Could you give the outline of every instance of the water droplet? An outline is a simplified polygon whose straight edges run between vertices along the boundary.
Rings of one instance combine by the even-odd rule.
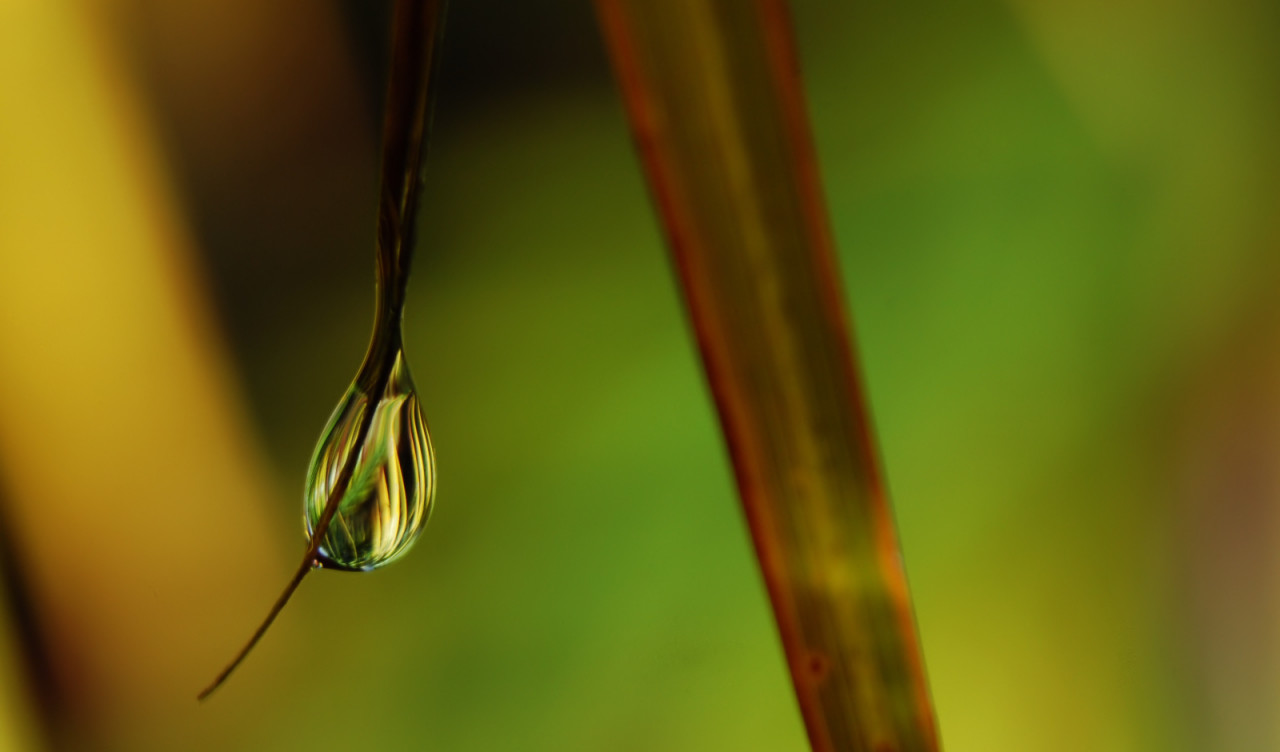
[[[408,551],[420,534],[430,515],[435,489],[435,465],[434,454],[425,420],[402,352],[397,352],[386,386],[373,408],[374,412],[365,440],[356,446],[362,422],[372,400],[361,388],[362,379],[358,377],[337,407],[317,444],[307,477],[304,501],[305,532],[310,539],[345,463],[353,451],[358,451],[356,463],[346,490],[318,550],[318,559],[325,568],[348,570],[369,570],[388,564]]]

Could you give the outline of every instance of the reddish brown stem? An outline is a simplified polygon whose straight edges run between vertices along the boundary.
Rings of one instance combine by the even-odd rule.
[[[804,110],[785,0],[595,0],[654,200],[660,210],[734,468],[738,488],[812,748],[820,752],[936,752],[938,741],[894,526],[846,323],[843,298]]]

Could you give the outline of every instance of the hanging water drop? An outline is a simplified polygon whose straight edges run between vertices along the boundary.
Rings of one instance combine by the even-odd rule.
[[[430,516],[435,490],[435,459],[427,427],[402,350],[397,350],[384,390],[375,401],[360,385],[370,380],[358,377],[334,412],[315,449],[305,486],[304,517],[307,538],[313,534],[342,470],[353,452],[357,453],[351,477],[316,553],[322,568],[368,571],[394,561],[413,545]],[[374,411],[362,443],[358,437],[367,409]]]
[[[391,67],[386,102],[375,254],[377,278],[374,332],[370,347],[357,376],[328,422],[313,454],[304,490],[304,521],[308,543],[301,562],[260,625],[236,655],[198,696],[202,701],[218,688],[253,649],[309,572],[318,567],[364,572],[390,563],[408,551],[421,532],[432,510],[436,480],[434,452],[402,348],[401,325],[414,240],[421,167],[429,118],[428,105],[438,32],[442,29],[443,0],[395,0]]]

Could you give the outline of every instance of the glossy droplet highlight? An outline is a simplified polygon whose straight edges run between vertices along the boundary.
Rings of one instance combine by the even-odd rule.
[[[349,570],[370,570],[392,562],[410,549],[429,518],[435,493],[435,460],[429,434],[402,351],[397,353],[385,387],[376,402],[359,387],[363,380],[358,377],[334,412],[317,445],[307,477],[304,504],[305,530],[310,539],[346,462],[354,452],[358,452],[350,480],[318,550],[318,561],[326,568]],[[358,435],[368,409],[375,410],[363,442]]]

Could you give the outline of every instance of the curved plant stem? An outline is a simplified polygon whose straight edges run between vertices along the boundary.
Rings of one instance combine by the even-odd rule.
[[[377,295],[374,334],[357,381],[372,401],[362,416],[354,446],[363,447],[401,343],[401,319],[414,242],[419,180],[429,121],[429,103],[436,46],[443,20],[444,0],[397,0],[394,13],[390,78],[385,110],[379,209],[377,224]],[[203,701],[228,679],[270,627],[308,573],[323,562],[319,549],[349,485],[360,453],[352,450],[341,469],[299,566],[257,629],[233,659],[196,698]]]

